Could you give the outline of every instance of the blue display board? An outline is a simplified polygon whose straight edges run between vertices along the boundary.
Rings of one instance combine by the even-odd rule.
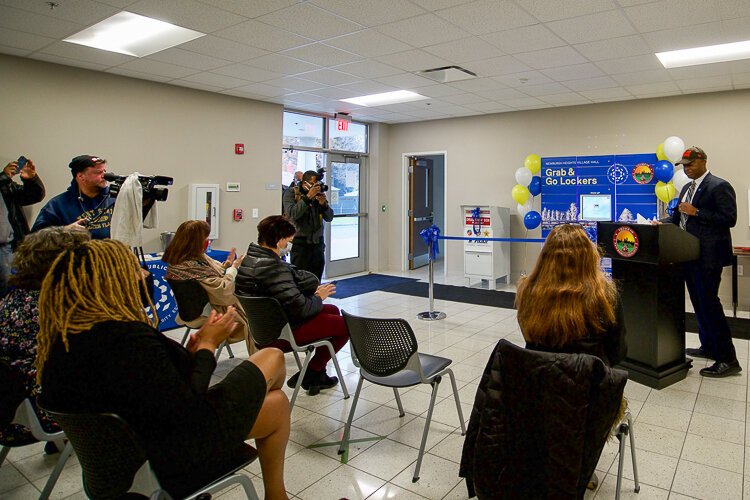
[[[585,227],[592,240],[596,242],[596,222],[601,220],[630,222],[637,220],[639,215],[646,219],[656,219],[658,208],[654,188],[657,182],[652,169],[657,160],[656,154],[631,154],[626,155],[578,156],[541,158],[541,174],[542,188],[541,193],[542,237],[546,236],[555,225],[568,222],[579,222]]]

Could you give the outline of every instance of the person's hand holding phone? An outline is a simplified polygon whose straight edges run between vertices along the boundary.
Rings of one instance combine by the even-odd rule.
[[[33,179],[37,175],[36,172],[35,166],[32,160],[21,157],[25,160],[22,165],[19,158],[18,166],[20,173],[20,177],[26,180]]]

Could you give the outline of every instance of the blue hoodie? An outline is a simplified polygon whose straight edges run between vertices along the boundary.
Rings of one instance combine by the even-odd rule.
[[[80,199],[78,186],[74,178],[67,190],[51,199],[41,210],[30,232],[37,231],[46,227],[59,226],[66,226],[84,217],[94,221],[87,227],[93,239],[102,239],[110,237],[110,227],[115,199],[109,196],[109,187],[103,189],[93,199],[80,192]]]

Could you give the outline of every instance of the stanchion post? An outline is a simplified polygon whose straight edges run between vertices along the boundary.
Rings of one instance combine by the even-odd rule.
[[[434,297],[433,293],[434,275],[433,248],[434,242],[431,238],[428,244],[428,287],[429,307],[429,311],[418,313],[417,318],[421,320],[428,321],[442,320],[446,318],[446,314],[443,312],[434,311]]]

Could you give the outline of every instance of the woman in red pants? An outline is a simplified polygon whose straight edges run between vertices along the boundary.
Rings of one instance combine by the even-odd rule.
[[[263,219],[258,226],[258,243],[250,244],[245,258],[239,268],[235,283],[235,289],[238,294],[256,296],[269,296],[277,299],[286,312],[295,340],[301,344],[308,343],[325,338],[329,339],[335,351],[339,351],[349,340],[347,329],[337,306],[322,303],[327,298],[335,293],[335,285],[331,283],[321,285],[316,275],[285,262],[281,257],[288,252],[288,246],[297,231],[294,225],[286,216],[274,215]],[[338,382],[337,376],[327,376],[326,365],[331,358],[328,349],[318,347],[309,365],[302,382],[302,387],[312,395],[317,394],[320,390],[336,386]],[[289,387],[295,387],[299,372],[286,381]]]

